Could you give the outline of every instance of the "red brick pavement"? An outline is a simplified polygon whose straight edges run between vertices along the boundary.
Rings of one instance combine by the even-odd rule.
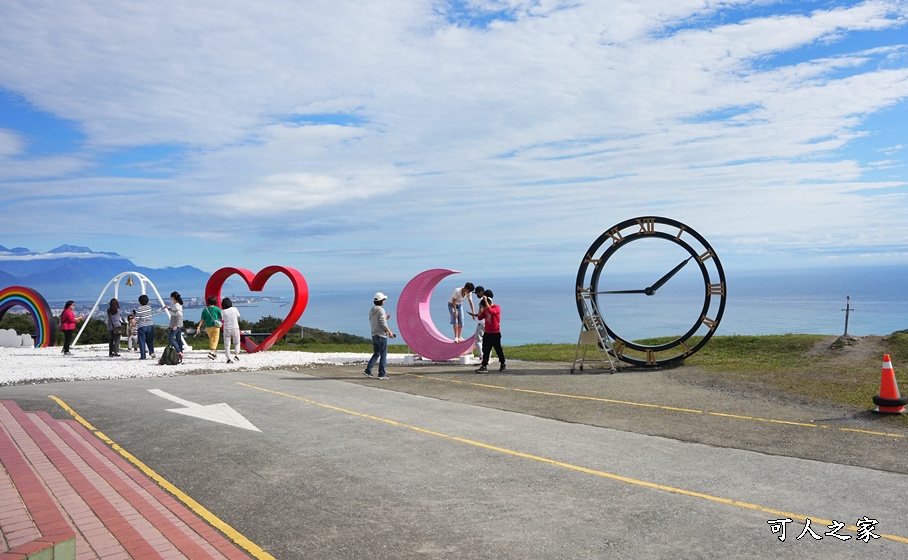
[[[250,556],[161,488],[77,422],[70,420],[59,421],[42,412],[23,412],[13,401],[0,401],[0,560],[19,560],[48,547],[54,547],[54,558],[101,559],[106,560],[139,558],[248,560]]]

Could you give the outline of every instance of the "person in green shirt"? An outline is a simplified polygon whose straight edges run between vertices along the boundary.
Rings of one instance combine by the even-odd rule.
[[[208,358],[214,361],[217,357],[217,348],[220,336],[220,332],[222,325],[222,319],[221,310],[217,305],[217,301],[216,297],[212,296],[206,299],[207,307],[202,311],[200,321],[196,329],[198,333],[204,325],[209,338],[209,349]]]

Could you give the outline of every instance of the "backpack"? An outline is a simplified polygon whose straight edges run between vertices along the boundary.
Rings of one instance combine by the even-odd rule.
[[[176,365],[180,363],[181,359],[179,353],[175,347],[170,343],[163,352],[159,361],[159,365]]]

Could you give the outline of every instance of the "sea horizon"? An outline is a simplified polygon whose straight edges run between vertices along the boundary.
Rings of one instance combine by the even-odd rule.
[[[908,292],[902,289],[900,280],[908,271],[908,265],[879,265],[859,267],[833,267],[810,270],[744,271],[727,274],[727,305],[715,336],[789,334],[843,335],[845,331],[845,305],[850,303],[848,334],[856,336],[879,335],[884,336],[908,327]],[[433,292],[430,307],[433,323],[443,335],[454,337],[446,309],[447,297],[467,279],[494,289],[496,303],[501,306],[503,342],[507,345],[538,343],[576,343],[582,325],[575,304],[575,274],[530,277],[503,277],[483,279],[457,274],[445,278]],[[397,333],[397,302],[405,282],[374,285],[360,282],[344,285],[310,284],[308,305],[297,324],[330,332],[341,332],[369,337],[368,313],[374,291],[384,291],[389,297],[386,307],[391,315],[390,326]],[[244,319],[254,322],[264,316],[284,317],[292,296],[291,291],[278,289],[274,291],[235,293],[240,296],[269,297],[277,300],[238,306]],[[183,313],[186,320],[195,320],[200,310],[189,308]],[[471,336],[476,323],[467,317],[464,333]],[[628,334],[632,337],[645,337],[648,326]],[[156,317],[156,323],[166,323],[163,314]],[[405,344],[400,337],[391,343]],[[48,300],[52,307],[59,300]]]

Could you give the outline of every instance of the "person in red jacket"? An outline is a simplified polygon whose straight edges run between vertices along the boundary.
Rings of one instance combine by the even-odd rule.
[[[484,321],[485,331],[483,336],[482,349],[482,363],[475,373],[486,373],[489,360],[492,348],[494,348],[500,363],[499,371],[506,371],[505,357],[501,343],[500,321],[501,315],[501,311],[500,307],[492,302],[493,294],[491,290],[486,289],[483,295],[482,300],[485,305],[476,318]]]
[[[77,322],[85,317],[75,317],[74,310],[75,302],[69,299],[66,303],[60,317],[60,328],[64,336],[64,344],[62,353],[67,356],[71,355],[70,348]]]

